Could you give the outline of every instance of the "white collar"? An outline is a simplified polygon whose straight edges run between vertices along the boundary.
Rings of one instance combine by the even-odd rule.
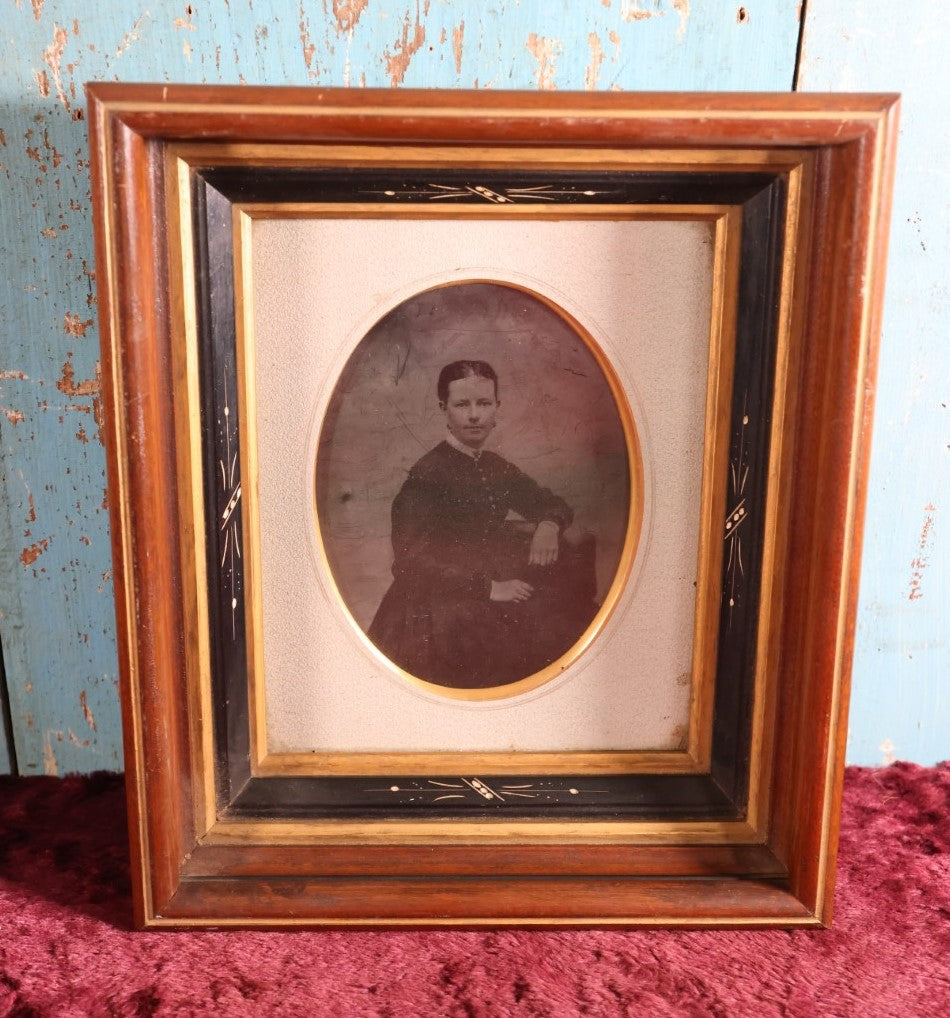
[[[483,450],[480,449],[476,450],[462,443],[452,432],[447,430],[445,439],[447,443],[458,451],[473,459],[477,459]]]

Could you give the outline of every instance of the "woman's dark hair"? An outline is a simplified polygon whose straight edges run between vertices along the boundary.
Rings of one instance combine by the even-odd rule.
[[[459,360],[446,365],[441,371],[438,379],[437,390],[439,403],[447,403],[449,386],[451,382],[467,377],[476,377],[488,379],[493,382],[496,401],[498,397],[498,377],[491,365],[486,362],[478,360]]]

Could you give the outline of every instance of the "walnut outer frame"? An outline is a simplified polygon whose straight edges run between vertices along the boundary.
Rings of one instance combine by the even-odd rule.
[[[136,923],[149,928],[206,926],[623,925],[814,926],[830,922],[870,431],[898,104],[892,95],[623,95],[326,90],[106,84],[88,85],[110,501]],[[199,760],[211,737],[211,716],[189,709],[197,615],[189,610],[200,568],[187,539],[199,522],[183,517],[179,492],[198,468],[185,428],[168,413],[188,375],[170,349],[185,312],[171,280],[183,271],[164,206],[169,149],[215,143],[232,153],[221,165],[247,163],[246,146],[270,143],[292,152],[332,144],[417,153],[438,144],[470,149],[473,163],[502,151],[605,149],[626,157],[646,149],[667,169],[680,169],[697,153],[725,171],[772,159],[780,175],[807,164],[807,182],[792,290],[787,396],[772,434],[781,436],[779,459],[770,462],[782,503],[772,518],[777,569],[763,656],[773,676],[768,702],[753,708],[783,720],[750,749],[750,769],[769,790],[762,816],[630,828],[597,817],[563,824],[555,837],[537,837],[529,820],[460,827],[452,818],[367,832],[357,818],[317,834],[280,817],[257,821],[220,815]]]

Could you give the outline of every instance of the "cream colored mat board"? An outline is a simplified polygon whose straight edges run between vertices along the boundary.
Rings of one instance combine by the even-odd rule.
[[[703,221],[456,221],[425,219],[263,219],[253,222],[253,286],[258,458],[264,677],[269,751],[521,751],[680,748],[688,721],[711,293],[713,225]],[[314,467],[320,428],[333,387],[353,349],[381,317],[412,296],[441,283],[494,279],[533,291],[571,314],[607,354],[628,396],[642,447],[644,470],[644,521],[632,576],[614,614],[592,646],[557,679],[519,698],[474,703],[442,697],[417,688],[379,657],[344,606],[323,558],[314,513]],[[518,402],[518,386],[503,389],[504,412],[491,444],[517,464],[517,441],[505,425],[531,416]],[[435,446],[445,429],[435,412],[419,442]]]

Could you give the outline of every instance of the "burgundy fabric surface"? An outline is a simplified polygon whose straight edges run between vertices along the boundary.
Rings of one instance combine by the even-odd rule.
[[[950,1016],[950,762],[934,769],[901,763],[881,770],[850,768],[847,774],[834,927],[828,931],[496,931],[135,933],[130,928],[130,894],[122,777],[0,779],[0,1017],[69,1016],[231,1015],[436,1016],[756,1016]]]

